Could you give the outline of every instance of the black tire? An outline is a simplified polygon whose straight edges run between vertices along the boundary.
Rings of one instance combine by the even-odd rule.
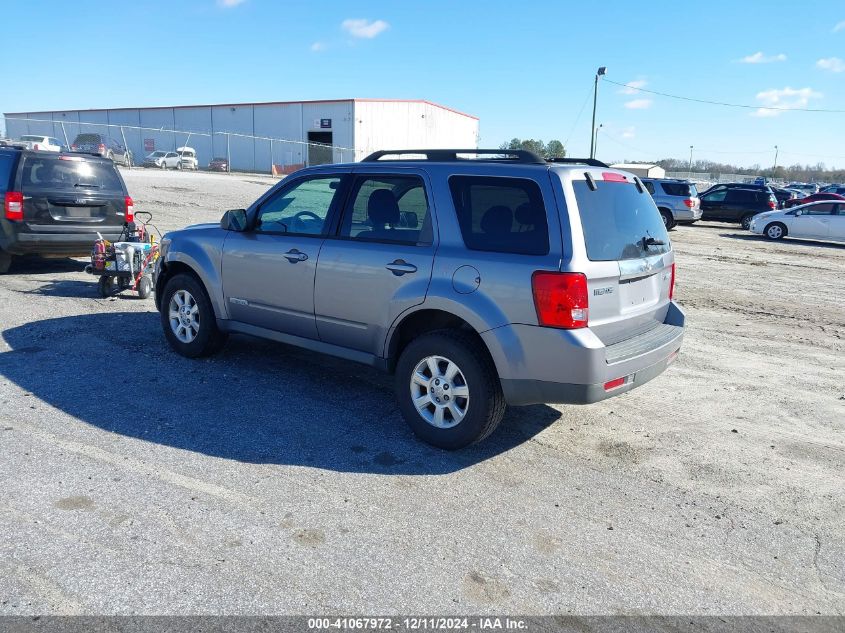
[[[168,169],[167,168],[166,164],[163,158],[162,161],[160,165],[160,169],[164,170]]]
[[[6,274],[9,270],[11,266],[13,260],[13,256],[9,253],[1,249],[0,250],[0,274]]]
[[[767,225],[764,229],[763,234],[766,239],[774,241],[783,239],[787,234],[787,227],[783,224],[779,222],[774,222]]]
[[[504,416],[506,404],[495,368],[481,341],[467,333],[456,330],[439,330],[424,334],[410,342],[399,357],[395,374],[395,390],[400,409],[405,420],[417,436],[428,444],[448,450],[456,450],[485,439],[494,431]],[[469,396],[464,417],[455,425],[450,428],[439,428],[424,419],[415,407],[411,390],[411,381],[418,364],[429,356],[439,356],[447,358],[458,366],[468,389]]]
[[[215,353],[226,343],[227,335],[218,329],[210,300],[203,286],[193,275],[182,273],[174,276],[167,283],[162,294],[160,306],[160,315],[162,327],[166,338],[173,349],[181,355],[190,358],[197,358],[207,356]],[[187,291],[193,298],[198,309],[199,328],[194,339],[187,342],[179,340],[171,325],[169,315],[169,307],[174,294],[182,290]]]
[[[746,214],[741,217],[740,222],[742,229],[746,230],[750,230],[750,225],[753,218],[755,214]]]
[[[667,231],[671,230],[675,227],[676,223],[672,213],[665,209],[659,209],[665,227]]]
[[[99,276],[98,285],[98,291],[101,296],[105,298],[112,296],[115,293],[117,284],[115,277],[106,275]]]
[[[152,282],[150,278],[146,275],[141,277],[138,283],[137,290],[138,295],[140,299],[147,299],[150,297],[152,289]]]

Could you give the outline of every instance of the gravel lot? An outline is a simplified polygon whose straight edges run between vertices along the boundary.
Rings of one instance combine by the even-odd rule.
[[[587,407],[537,406],[510,409],[500,430],[483,445],[449,455],[416,442],[401,420],[388,378],[366,367],[244,337],[234,337],[221,355],[205,361],[182,360],[166,348],[151,299],[97,297],[95,278],[82,273],[82,260],[24,260],[0,284],[0,614],[312,613],[316,612],[582,614],[844,614],[845,598],[845,247],[796,241],[773,244],[755,238],[732,225],[702,224],[672,232],[678,263],[677,297],[687,311],[689,328],[680,358],[662,377],[620,398]],[[218,219],[224,209],[245,206],[275,181],[270,178],[133,170],[124,174],[137,210],[152,211],[161,230]]]

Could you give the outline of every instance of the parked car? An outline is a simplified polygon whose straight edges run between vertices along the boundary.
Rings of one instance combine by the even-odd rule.
[[[81,152],[95,154],[104,157],[128,167],[133,164],[133,155],[131,151],[126,148],[120,143],[112,138],[105,135],[94,133],[84,133],[76,136],[71,146],[71,150],[75,152]]]
[[[143,162],[143,167],[157,167],[163,169],[177,169],[180,163],[180,158],[179,154],[175,152],[155,151],[148,155]]]
[[[819,193],[833,193],[841,195],[845,195],[845,185],[838,184],[834,184],[823,188]]]
[[[198,162],[195,149],[187,146],[182,147],[178,147],[176,151],[179,156],[179,160],[176,166],[177,169],[183,169],[198,170]]]
[[[693,223],[699,220],[702,214],[696,186],[686,181],[675,179],[642,179],[643,184],[652,196],[660,213],[665,226],[669,231],[678,223]]]
[[[778,240],[788,237],[839,242],[845,243],[845,202],[819,201],[802,205],[792,209],[765,213],[755,216],[751,224],[750,229],[753,233],[760,234],[771,240]]]
[[[763,185],[752,183],[721,183],[712,186],[704,191],[700,193],[700,198],[707,194],[726,189],[748,189],[762,191],[768,193],[773,193],[773,189],[770,185],[764,184]]]
[[[739,222],[743,229],[748,229],[753,216],[759,213],[777,209],[778,205],[774,194],[761,188],[752,186],[747,187],[723,187],[719,186],[712,188],[706,193],[700,196],[703,219],[730,222]]]
[[[245,209],[227,211],[219,224],[198,225],[165,235],[156,269],[156,302],[166,340],[181,355],[198,358],[218,350],[229,332],[245,333],[359,361],[393,372],[400,410],[413,431],[427,443],[453,450],[487,437],[501,421],[506,406],[545,402],[592,403],[626,392],[661,374],[680,350],[685,316],[673,301],[674,253],[654,202],[637,177],[589,159],[564,159],[551,164],[529,152],[493,150],[407,150],[426,159],[403,160],[394,152],[377,152],[359,163],[312,166],[288,176]],[[471,160],[458,157],[468,153],[495,158]]]
[[[58,152],[62,150],[62,142],[53,137],[38,135],[22,135],[14,145],[35,151],[45,151]]]
[[[0,223],[0,272],[7,272],[14,256],[28,254],[80,256],[89,254],[98,234],[111,241],[116,241],[122,233],[124,223],[133,220],[133,203],[127,192],[125,184],[112,161],[95,156],[69,153],[49,153],[0,147],[0,195],[4,211]]]
[[[771,187],[774,194],[778,203],[778,208],[783,208],[787,201],[798,199],[798,195],[796,191],[789,189],[780,188],[776,187]]]
[[[223,157],[215,157],[209,162],[208,169],[212,171],[216,171],[229,172],[229,163],[227,158]]]
[[[819,186],[813,183],[799,183],[791,183],[786,187],[791,189],[795,189],[803,193],[802,197],[814,194],[819,192]]]
[[[790,208],[812,202],[825,201],[845,201],[845,196],[835,193],[818,193],[806,196],[804,198],[791,200],[786,203],[785,208]]]

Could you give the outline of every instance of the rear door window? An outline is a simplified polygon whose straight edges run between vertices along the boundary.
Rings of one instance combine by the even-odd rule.
[[[357,179],[352,190],[352,204],[344,213],[340,229],[340,236],[355,239],[417,245],[427,245],[432,243],[433,235],[428,203],[423,181],[419,176],[385,176],[362,176]]]
[[[757,195],[754,191],[736,189],[732,189],[728,191],[725,201],[727,204],[742,205],[742,206],[754,204]]]
[[[123,192],[123,185],[115,169],[111,164],[95,161],[75,160],[64,158],[30,157],[25,158],[22,174],[22,186],[26,188],[47,189],[59,189],[82,193],[94,191]]]
[[[453,176],[448,180],[463,240],[467,248],[471,250],[532,255],[546,255],[549,251],[549,240],[545,206],[539,185],[531,179],[469,176]]]
[[[667,183],[665,182],[661,184],[664,190],[667,194],[672,196],[693,197],[697,196],[695,185],[687,183]]]
[[[592,190],[585,180],[575,180],[573,186],[583,229],[587,256],[591,261],[608,261],[636,259],[668,252],[670,248],[668,235],[660,215],[652,199],[645,190],[641,193],[634,184],[595,180],[596,189]],[[649,238],[662,244],[649,244]]]
[[[11,178],[16,160],[16,156],[12,154],[0,154],[0,193],[5,193],[10,185]]]

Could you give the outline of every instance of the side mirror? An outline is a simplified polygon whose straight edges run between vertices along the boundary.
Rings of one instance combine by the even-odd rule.
[[[795,216],[797,217],[802,215],[803,214],[803,210],[796,210],[795,212]]]
[[[244,232],[247,227],[247,215],[245,209],[234,209],[226,211],[221,219],[220,224],[221,228],[228,231]]]

